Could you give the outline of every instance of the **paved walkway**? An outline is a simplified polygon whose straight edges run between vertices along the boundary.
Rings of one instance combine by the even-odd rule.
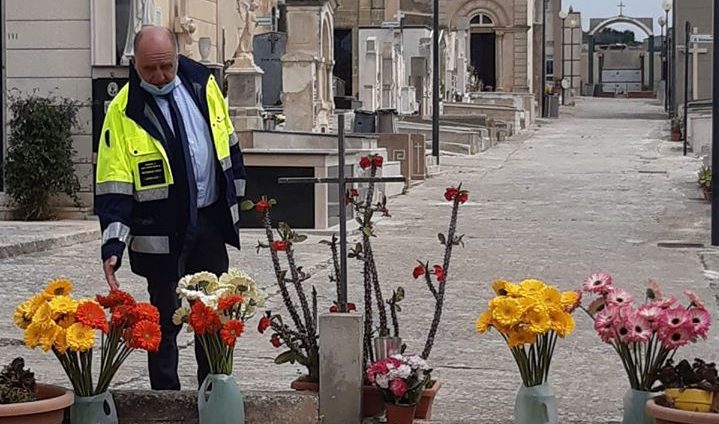
[[[386,293],[400,283],[408,290],[400,318],[404,337],[411,351],[420,351],[432,313],[431,294],[409,276],[417,258],[439,264],[442,251],[435,234],[446,231],[449,208],[442,198],[445,186],[462,182],[471,192],[470,202],[462,207],[458,231],[465,234],[466,248],[457,250],[452,261],[443,322],[430,360],[443,384],[435,405],[435,418],[447,422],[494,424],[510,422],[519,376],[510,354],[497,334],[476,335],[473,322],[491,296],[490,284],[495,278],[521,279],[534,276],[556,284],[563,290],[577,288],[589,273],[600,268],[613,274],[617,283],[639,294],[647,278],[656,278],[669,293],[680,296],[683,288],[692,288],[717,310],[719,255],[713,248],[659,247],[709,243],[709,205],[701,201],[695,182],[699,160],[682,157],[679,143],[664,142],[668,125],[661,116],[661,107],[645,100],[579,99],[577,106],[558,120],[544,124],[531,136],[505,142],[477,156],[442,158],[443,173],[388,203],[394,218],[380,222],[375,248]],[[558,397],[561,423],[610,423],[621,421],[621,397],[628,386],[616,354],[596,337],[587,318],[577,314],[577,331],[558,345],[550,379]],[[105,290],[95,241],[35,254],[0,259],[0,317],[0,360],[7,361],[12,355],[23,354],[42,380],[64,382],[63,375],[50,355],[26,351],[18,345],[22,334],[10,324],[11,308],[53,276],[73,278],[83,295]],[[285,390],[299,369],[291,365],[277,366],[271,362],[277,351],[261,336],[250,330],[238,347],[234,371],[244,389]],[[268,257],[253,250],[260,233],[245,232],[242,251],[232,254],[230,263],[248,270],[270,293],[269,307],[279,307]],[[316,273],[309,282],[317,287],[322,307],[330,307],[333,285],[327,278],[327,252],[317,235],[300,246],[302,264]],[[117,388],[148,387],[143,354],[133,354],[116,379]],[[707,342],[679,352],[688,359],[700,355],[716,361],[718,332],[714,327]],[[189,338],[183,331],[182,378],[185,387],[193,387],[192,351]],[[144,299],[144,283],[124,269],[119,273],[123,287]],[[351,299],[361,304],[359,267],[350,261]]]

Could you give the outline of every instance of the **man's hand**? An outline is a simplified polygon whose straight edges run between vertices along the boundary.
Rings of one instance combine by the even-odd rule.
[[[106,280],[111,290],[119,289],[119,284],[116,277],[115,272],[115,267],[118,261],[118,257],[113,255],[109,258],[103,263],[103,268]]]

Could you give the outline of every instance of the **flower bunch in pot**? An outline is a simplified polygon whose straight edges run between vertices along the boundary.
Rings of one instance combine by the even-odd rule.
[[[538,416],[545,416],[544,422],[551,424],[558,424],[558,413],[556,399],[551,387],[548,382],[553,355],[559,338],[564,338],[574,330],[575,322],[572,314],[581,302],[581,293],[577,291],[569,291],[561,292],[556,288],[540,280],[528,279],[517,283],[504,280],[496,280],[492,285],[495,295],[489,302],[488,307],[479,317],[476,322],[477,331],[482,335],[492,329],[496,330],[506,342],[519,369],[522,382],[515,401],[514,418],[516,424],[535,424]]]
[[[64,409],[73,404],[74,398],[72,391],[56,386],[36,383],[34,373],[25,368],[24,358],[19,357],[14,359],[0,371],[0,424],[6,423],[31,422],[38,424],[59,424],[63,421]]]
[[[719,424],[719,382],[715,363],[709,363],[697,357],[692,364],[683,359],[675,366],[672,359],[667,360],[666,365],[657,371],[657,376],[661,384],[658,388],[664,391],[663,395],[658,396],[648,401],[646,407],[647,414],[655,419],[658,424]]]
[[[198,407],[200,423],[231,423],[244,424],[244,403],[238,384],[232,375],[234,350],[238,339],[242,336],[246,324],[264,304],[264,295],[258,288],[255,282],[248,274],[236,269],[231,269],[219,276],[209,272],[202,272],[184,276],[178,283],[177,293],[190,306],[182,306],[175,312],[173,319],[174,325],[188,324],[188,329],[194,332],[197,341],[201,346],[207,358],[210,372],[200,386],[198,393]]]
[[[596,332],[603,342],[609,344],[618,355],[629,381],[629,387],[623,399],[624,407],[623,424],[654,424],[654,419],[646,414],[645,407],[646,401],[654,396],[658,390],[659,372],[674,355],[679,348],[706,338],[711,324],[711,314],[698,296],[690,291],[684,291],[688,301],[688,305],[683,305],[674,297],[665,297],[657,283],[651,280],[644,301],[640,304],[631,293],[614,285],[611,275],[603,272],[596,272],[589,276],[583,284],[583,290],[589,295],[594,297],[583,310],[593,319]]]
[[[379,390],[385,402],[387,424],[410,424],[414,421],[416,408],[424,389],[430,380],[431,370],[424,359],[417,355],[394,354],[386,358],[381,359],[371,364],[366,371],[368,381]]]
[[[15,324],[24,330],[24,341],[26,346],[33,349],[38,347],[45,351],[52,351],[68,377],[75,393],[75,402],[71,410],[72,422],[117,423],[117,416],[111,394],[108,390],[113,377],[130,354],[136,349],[158,351],[161,334],[158,309],[148,303],[138,302],[129,294],[120,290],[111,290],[107,296],[99,295],[95,298],[72,298],[73,284],[68,280],[52,280],[44,289],[16,307],[14,315]],[[101,355],[97,380],[93,375],[93,351],[99,331]]]
[[[702,190],[703,194],[705,200],[711,201],[712,197],[712,170],[709,166],[703,165],[697,174],[697,183]]]

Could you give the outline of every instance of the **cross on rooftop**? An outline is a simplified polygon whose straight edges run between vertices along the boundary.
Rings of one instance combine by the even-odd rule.
[[[619,16],[623,16],[623,10],[626,6],[621,0],[619,4],[618,3],[619,11]]]

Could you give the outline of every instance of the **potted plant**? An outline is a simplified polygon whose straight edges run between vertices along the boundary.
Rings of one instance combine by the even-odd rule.
[[[428,366],[426,361],[418,355],[409,355],[395,354],[371,364],[366,372],[369,382],[379,390],[385,401],[387,424],[411,424],[415,417],[415,408],[421,397],[421,393],[429,381],[431,370]]]
[[[624,397],[624,409],[623,424],[654,424],[654,419],[646,414],[645,405],[650,398],[654,397],[659,376],[658,370],[662,369],[668,358],[673,357],[678,348],[706,337],[711,323],[711,315],[702,302],[693,292],[684,291],[689,300],[688,306],[680,305],[675,297],[664,297],[657,283],[651,280],[644,303],[636,305],[632,294],[613,285],[612,276],[603,272],[598,272],[591,275],[583,284],[583,291],[597,296],[587,307],[581,307],[594,320],[594,327],[601,340],[610,345],[620,358],[629,380],[630,386]]]
[[[672,118],[671,123],[671,140],[674,141],[679,141],[681,140],[682,132],[682,118],[679,116]]]
[[[209,423],[244,424],[244,402],[237,382],[233,377],[233,355],[236,341],[244,331],[245,323],[254,316],[258,307],[264,306],[264,296],[250,276],[240,270],[230,269],[219,277],[212,273],[202,272],[185,276],[179,281],[177,290],[181,298],[190,304],[177,309],[173,317],[173,322],[177,325],[187,323],[189,329],[194,332],[207,357],[210,371],[198,390],[198,408],[200,423]]]
[[[711,201],[712,197],[712,171],[711,167],[705,166],[704,164],[700,170],[699,169],[697,182],[702,190],[703,194],[705,200]]]
[[[650,400],[646,406],[648,414],[653,417],[661,424],[719,424],[719,385],[715,363],[707,363],[700,359],[695,359],[692,365],[686,360],[682,360],[678,365],[674,366],[672,361],[668,360],[666,366],[657,371],[658,377],[664,390],[664,395]]]
[[[493,283],[493,289],[496,295],[489,303],[488,308],[478,318],[476,324],[477,331],[482,334],[493,328],[504,338],[518,366],[523,383],[518,392],[514,410],[515,424],[534,424],[537,416],[546,416],[546,424],[557,424],[558,420],[556,400],[548,381],[550,366],[558,338],[563,338],[574,330],[575,322],[571,314],[580,303],[581,295],[576,291],[561,292],[554,287],[535,279],[528,279],[517,284],[504,280],[498,280]]]
[[[34,375],[30,370],[24,369],[24,360],[18,356],[0,372],[0,424],[10,423],[29,422],[40,424],[59,424],[63,422],[64,409],[73,404],[74,397],[72,392],[61,387],[36,383]]]
[[[24,342],[29,349],[39,347],[45,351],[52,351],[61,364],[73,387],[75,394],[75,401],[71,409],[71,422],[118,423],[112,396],[108,389],[113,377],[126,358],[136,349],[155,351],[159,348],[160,338],[159,311],[150,304],[136,302],[128,293],[113,289],[108,296],[97,296],[97,300],[88,298],[74,299],[71,295],[74,287],[70,281],[61,279],[51,281],[44,290],[17,306],[14,315],[15,324],[24,330]],[[101,332],[101,357],[97,382],[93,377],[93,350],[96,340],[95,333],[97,329]],[[104,309],[110,310],[108,318]]]

